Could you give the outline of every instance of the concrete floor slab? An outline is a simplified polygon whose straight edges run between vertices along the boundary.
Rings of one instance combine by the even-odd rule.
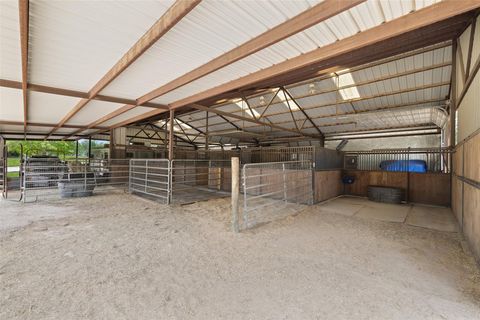
[[[457,232],[458,228],[457,223],[453,214],[450,208],[431,207],[425,206],[421,206],[415,205],[407,218],[406,223],[410,225],[432,229],[440,231],[453,232]]]
[[[342,214],[343,215],[348,216],[352,216],[357,212],[363,207],[363,205],[348,203],[340,201],[337,201],[341,199],[336,199],[336,200],[322,204],[319,206],[320,210],[325,211]]]
[[[403,223],[407,217],[411,207],[407,205],[399,205],[380,203],[371,202],[365,206],[355,214],[356,217],[360,217],[370,219],[374,219],[382,221]]]

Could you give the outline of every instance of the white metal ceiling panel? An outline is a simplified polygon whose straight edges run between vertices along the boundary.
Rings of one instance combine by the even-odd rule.
[[[0,3],[0,78],[5,79],[19,81],[22,79],[21,72],[21,58],[20,37],[19,16],[18,1],[14,0],[2,0]]]
[[[146,113],[157,109],[146,107],[136,107],[118,116],[100,124],[100,126],[111,126],[123,121]]]
[[[291,1],[242,1],[238,0],[221,2],[204,0],[126,70],[122,74],[119,78],[110,84],[102,93],[117,96],[136,98],[162,85],[167,83],[223,54],[309,8],[313,5],[305,0]],[[268,58],[264,61],[257,59],[255,63],[264,67],[270,65]],[[238,63],[243,67],[251,63],[243,61]],[[191,90],[185,94],[192,94]],[[177,100],[179,95],[174,95]]]
[[[28,120],[32,122],[43,123],[48,123],[55,124],[59,122],[81,99],[80,98],[76,98],[30,91],[29,93],[29,97]]]
[[[19,121],[23,122],[24,118],[23,109],[23,99],[22,90],[0,87],[0,120],[13,121]]]
[[[174,0],[154,1],[49,1],[31,0],[30,5],[30,79],[32,83],[83,91],[88,91],[123,55],[153,24],[172,4]]]
[[[114,103],[102,101],[92,100],[85,106],[73,117],[66,124],[81,125],[87,125],[91,123],[124,106],[123,104]]]

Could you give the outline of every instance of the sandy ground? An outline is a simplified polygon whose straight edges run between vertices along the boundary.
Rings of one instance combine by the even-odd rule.
[[[298,215],[237,234],[230,232],[229,199],[212,200],[182,207],[169,207],[124,194],[43,203],[23,204],[0,200],[0,319],[480,319],[480,275],[474,260],[462,247],[462,239],[459,233],[433,230],[409,225],[404,210],[395,209],[394,218],[405,217],[403,222],[388,222],[373,218],[366,213],[364,200],[338,199],[326,204],[314,206]]]

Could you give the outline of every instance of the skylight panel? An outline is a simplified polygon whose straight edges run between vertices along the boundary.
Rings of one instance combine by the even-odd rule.
[[[257,118],[257,120],[260,116],[260,114],[255,110],[254,109],[250,110],[250,109],[245,102],[241,99],[241,100],[234,101],[235,105],[236,105],[243,111],[251,117],[253,118]]]
[[[350,72],[344,73],[343,72],[347,71],[350,69],[346,69],[339,72],[341,74],[337,76],[336,83],[338,89],[339,87],[339,92],[343,100],[348,100],[360,98],[360,95],[356,86],[355,87],[355,82],[351,73]],[[340,89],[344,87],[348,87],[343,89]]]

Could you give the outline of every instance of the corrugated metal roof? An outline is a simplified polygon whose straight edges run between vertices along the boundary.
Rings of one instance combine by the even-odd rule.
[[[21,60],[20,37],[18,1],[12,0],[5,1],[0,1],[0,78],[5,79],[19,81],[21,80]]]
[[[302,0],[292,1],[265,0],[261,1],[245,1],[235,0],[219,2],[206,0],[202,2],[116,79],[102,93],[112,95],[132,98],[134,99],[158,87],[171,81],[187,72],[196,68],[268,30],[307,9],[319,1],[306,1]],[[245,73],[245,68],[252,70],[257,70],[247,62],[228,70],[234,78]],[[269,65],[262,62],[264,66]]]
[[[151,26],[172,4],[174,0],[133,2],[127,1],[46,1],[32,0],[30,4],[30,51],[29,78],[32,83],[83,91],[88,91]]]

